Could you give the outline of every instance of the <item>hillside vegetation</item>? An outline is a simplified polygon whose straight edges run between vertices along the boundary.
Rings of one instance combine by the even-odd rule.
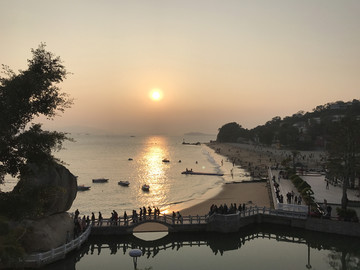
[[[264,124],[249,130],[244,128],[239,124],[235,122],[225,124],[220,128],[217,137],[217,142],[250,142],[264,145],[281,147],[291,149],[306,150],[325,149],[327,143],[334,133],[340,126],[341,121],[345,118],[349,118],[360,121],[360,100],[355,100],[348,102],[339,101],[318,106],[311,112],[300,111],[290,116],[283,118],[276,116]]]

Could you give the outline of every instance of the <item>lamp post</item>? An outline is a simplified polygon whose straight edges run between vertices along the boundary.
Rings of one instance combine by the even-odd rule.
[[[306,265],[307,270],[308,269],[311,269],[312,267],[310,263],[310,245],[311,244],[307,243],[308,249],[308,261]]]

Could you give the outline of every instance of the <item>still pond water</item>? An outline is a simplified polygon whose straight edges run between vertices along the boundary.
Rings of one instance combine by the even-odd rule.
[[[42,269],[76,269],[80,270],[103,269],[157,269],[161,270],[170,269],[204,269],[208,270],[215,269],[253,269],[259,270],[278,269],[282,270],[313,269],[321,270],[330,269],[360,269],[360,239],[312,232],[301,230],[291,230],[287,227],[265,225],[248,228],[239,233],[227,234],[183,234],[151,233],[138,233],[133,235],[117,237],[90,237],[81,249],[68,255],[66,259],[48,266]],[[142,250],[142,256],[138,258],[136,264],[129,255],[129,251],[135,248]]]

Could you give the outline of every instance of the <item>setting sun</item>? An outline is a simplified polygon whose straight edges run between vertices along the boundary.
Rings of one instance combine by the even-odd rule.
[[[150,98],[154,101],[159,101],[161,100],[163,96],[161,90],[159,89],[153,89],[150,93]]]

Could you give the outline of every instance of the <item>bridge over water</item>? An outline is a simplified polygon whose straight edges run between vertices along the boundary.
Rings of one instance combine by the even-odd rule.
[[[251,207],[243,211],[225,215],[221,214],[216,214],[200,216],[184,216],[179,219],[170,215],[146,215],[141,218],[129,219],[120,218],[116,221],[105,219],[101,221],[96,220],[92,225],[92,235],[115,235],[132,234],[135,228],[143,224],[150,223],[157,223],[166,226],[169,232],[212,232],[212,231],[228,233],[229,232],[237,232],[241,228],[250,224],[261,223],[263,218],[275,218],[279,222],[287,225],[294,220],[300,220],[304,221],[307,217],[307,213],[281,210],[277,210],[266,208]]]

